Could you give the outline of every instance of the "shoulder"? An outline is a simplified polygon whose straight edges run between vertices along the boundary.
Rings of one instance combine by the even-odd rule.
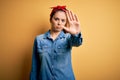
[[[35,40],[41,40],[47,36],[44,34],[39,34],[41,35],[37,35],[35,38]]]
[[[41,35],[37,35],[34,40],[34,45],[38,47],[39,49],[40,46],[38,45],[40,45],[42,40],[44,39],[45,35],[46,34],[39,34]]]

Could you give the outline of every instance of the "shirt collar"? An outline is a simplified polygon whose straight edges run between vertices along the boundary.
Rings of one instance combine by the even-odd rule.
[[[65,34],[63,30],[62,30],[58,36],[57,38],[61,38],[65,37]],[[51,39],[50,34],[50,29],[49,31],[45,33],[45,37],[43,38],[47,38]]]

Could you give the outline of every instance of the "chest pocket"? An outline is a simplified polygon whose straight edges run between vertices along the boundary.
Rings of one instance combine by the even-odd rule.
[[[38,53],[42,54],[43,53],[49,53],[50,51],[50,46],[46,45],[41,45],[38,49]]]
[[[61,44],[57,46],[57,52],[60,53],[66,53],[69,49],[69,48],[68,44]]]
[[[48,41],[49,40],[44,39],[40,39],[42,40],[39,40],[37,47],[38,49],[38,53],[42,54],[43,53],[49,53],[51,49],[50,50],[51,46]]]

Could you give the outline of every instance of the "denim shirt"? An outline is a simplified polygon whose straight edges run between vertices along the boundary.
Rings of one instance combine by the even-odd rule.
[[[78,46],[82,44],[82,40],[81,33],[80,33],[76,35],[72,35],[68,33],[64,33],[62,30],[58,37],[54,40],[50,37],[50,31],[49,31],[44,34],[36,36],[36,37],[34,41],[33,51],[32,60],[32,67],[30,75],[30,80],[75,80],[74,74],[72,69],[71,58],[71,52],[72,46]]]

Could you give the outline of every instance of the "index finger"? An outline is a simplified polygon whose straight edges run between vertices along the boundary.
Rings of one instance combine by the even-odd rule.
[[[70,11],[68,11],[70,10],[66,11],[67,18],[69,22],[72,20],[72,16],[70,15]]]

